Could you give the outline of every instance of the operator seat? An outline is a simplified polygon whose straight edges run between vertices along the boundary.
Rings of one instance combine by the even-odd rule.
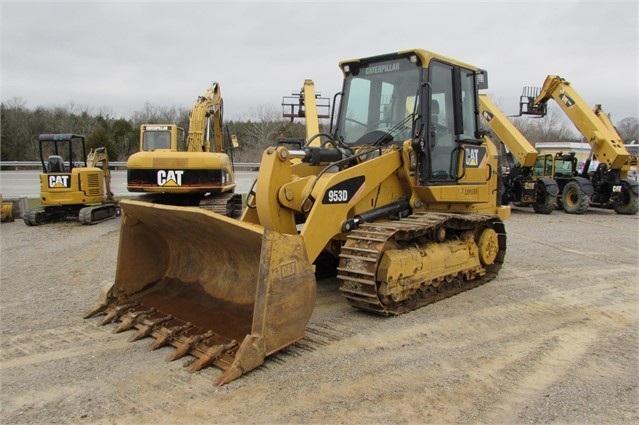
[[[50,155],[47,160],[48,172],[53,173],[60,173],[65,172],[65,168],[63,159],[61,156],[57,155]]]

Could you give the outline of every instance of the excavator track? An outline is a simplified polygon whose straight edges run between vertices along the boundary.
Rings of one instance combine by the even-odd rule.
[[[505,256],[506,246],[506,234],[503,222],[495,216],[475,214],[430,213],[417,213],[397,221],[366,223],[350,233],[341,251],[337,277],[342,281],[340,290],[350,305],[356,308],[387,316],[402,314],[481,285],[493,279],[500,269]],[[386,250],[391,249],[413,248],[420,245],[419,254],[427,258],[431,253],[428,248],[440,244],[453,244],[459,242],[464,234],[471,235],[475,242],[478,256],[484,258],[484,264],[459,268],[447,274],[440,274],[413,284],[407,291],[408,295],[394,298],[380,293],[384,283],[378,280],[378,271]],[[481,241],[483,232],[493,235],[493,244]],[[441,262],[447,262],[449,258],[445,257]]]
[[[155,203],[167,205],[192,206],[197,206],[203,209],[211,211],[229,217],[238,219],[241,216],[243,207],[242,202],[242,195],[237,193],[216,193],[207,195],[203,197],[200,195],[186,196],[159,194],[152,194],[148,193],[137,198],[144,202]]]
[[[119,214],[119,209],[116,203],[110,204],[103,204],[101,205],[84,207],[79,211],[78,216],[80,223],[85,224],[96,224],[107,220],[116,218]]]
[[[119,214],[119,206],[115,203],[104,204],[85,207],[75,205],[71,206],[39,207],[31,209],[26,211],[23,217],[25,224],[32,226],[36,226],[53,222],[65,220],[73,221],[77,220],[82,224],[96,224],[111,219],[116,218]]]
[[[199,207],[205,209],[233,218],[240,218],[242,211],[242,199],[241,194],[231,193],[226,193],[222,194],[217,194],[204,197],[199,203]]]

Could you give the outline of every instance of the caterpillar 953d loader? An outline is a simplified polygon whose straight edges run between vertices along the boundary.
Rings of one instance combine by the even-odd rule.
[[[556,75],[548,75],[542,87],[525,87],[520,98],[520,115],[546,116],[547,102],[553,98],[581,133],[592,148],[591,157],[586,162],[581,175],[555,176],[560,191],[557,201],[558,207],[563,208],[567,213],[580,214],[586,211],[590,205],[606,208],[611,207],[619,214],[636,214],[639,210],[639,182],[627,177],[631,166],[631,158],[613,124],[598,104],[592,110],[567,80]],[[599,162],[594,173],[589,173],[590,163],[594,160]],[[545,155],[539,161],[545,162]]]
[[[237,147],[236,137],[228,134],[224,138],[223,117],[223,101],[219,84],[215,82],[204,94],[198,97],[189,113],[189,128],[187,137],[183,129],[173,124],[143,124],[140,128],[140,150],[127,159],[127,188],[129,192],[146,193],[140,198],[151,202],[174,205],[199,206],[228,216],[239,217],[242,207],[241,194],[234,194],[236,186],[233,163],[231,155],[233,147]]]
[[[33,226],[66,219],[77,219],[83,224],[94,224],[117,217],[119,210],[110,186],[110,171],[106,149],[101,147],[86,153],[85,136],[75,134],[40,134],[39,139],[39,149],[43,172],[40,176],[40,206],[26,211],[23,217],[25,224]],[[66,156],[66,162],[62,155]]]
[[[131,339],[154,336],[153,348],[170,344],[176,348],[167,360],[193,355],[190,372],[213,364],[224,370],[215,383],[222,385],[261,365],[266,357],[303,338],[315,301],[316,282],[314,265],[320,257],[335,257],[335,270],[344,299],[353,307],[383,315],[399,315],[487,282],[496,276],[505,258],[506,236],[503,220],[510,216],[510,206],[499,206],[497,150],[479,128],[478,88],[486,86],[486,72],[474,66],[420,49],[340,62],[344,80],[338,108],[329,131],[320,133],[312,81],[304,83],[304,108],[307,136],[302,143],[269,147],[263,153],[259,172],[239,221],[198,208],[160,205],[124,200],[116,279],[85,317],[102,314],[101,323],[120,322],[115,330],[136,329]]]

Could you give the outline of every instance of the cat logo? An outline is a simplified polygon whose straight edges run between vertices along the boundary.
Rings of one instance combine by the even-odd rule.
[[[165,187],[163,186],[170,187],[176,187],[182,186],[182,176],[184,172],[183,170],[158,170],[157,175],[157,182],[158,186]]]
[[[70,186],[70,176],[68,175],[50,175],[48,178],[48,187],[51,188],[69,188]]]
[[[465,155],[465,166],[471,168],[478,168],[484,158],[485,154],[485,147],[464,147]]]
[[[575,103],[575,101],[569,96],[562,91],[564,90],[562,90],[559,96],[559,97],[564,104],[569,108],[573,106]]]

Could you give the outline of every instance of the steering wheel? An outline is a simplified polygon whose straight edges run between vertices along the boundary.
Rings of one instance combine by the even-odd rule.
[[[379,124],[385,123],[386,124],[392,124],[392,121],[384,120],[380,120],[370,123],[367,124],[359,121],[352,118],[345,118],[345,122],[346,121],[352,122],[366,128],[368,132],[369,131],[373,131],[378,129]]]
[[[370,145],[379,146],[384,145],[393,141],[393,136],[389,133],[385,131],[381,130],[374,130],[364,134],[351,145],[355,146]]]

